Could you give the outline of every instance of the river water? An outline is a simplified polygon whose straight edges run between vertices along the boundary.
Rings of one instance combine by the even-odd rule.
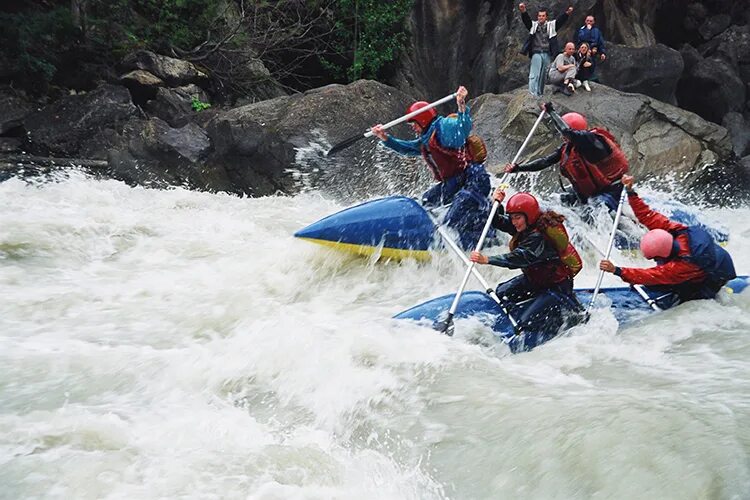
[[[750,498],[750,293],[693,303],[622,327],[606,309],[596,311],[590,323],[529,353],[510,357],[480,323],[458,320],[454,339],[422,326],[388,319],[409,306],[454,290],[464,272],[448,254],[429,263],[378,263],[339,254],[292,238],[293,231],[344,206],[313,191],[293,197],[243,198],[181,190],[150,190],[73,174],[47,183],[11,179],[0,186],[0,498],[88,498],[429,499],[433,498],[626,499],[737,499]],[[730,246],[739,272],[749,272],[750,208],[708,209],[707,214],[731,228]],[[577,284],[593,285],[595,254],[584,252],[588,264]],[[507,270],[481,268],[492,283],[514,274]],[[606,242],[606,227],[592,236]]]

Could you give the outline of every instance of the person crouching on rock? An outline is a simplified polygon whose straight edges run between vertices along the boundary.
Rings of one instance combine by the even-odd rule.
[[[457,91],[456,101],[459,113],[447,116],[440,116],[431,108],[413,117],[409,122],[418,138],[414,140],[404,140],[395,138],[386,133],[380,124],[373,126],[371,132],[381,140],[383,145],[403,155],[422,156],[438,183],[422,195],[423,206],[430,207],[452,204],[443,221],[459,233],[461,246],[465,249],[473,247],[479,239],[484,223],[489,216],[490,206],[488,199],[491,190],[489,175],[485,168],[487,152],[484,142],[478,136],[471,134],[472,122],[469,106],[465,102],[468,92],[462,85]],[[427,106],[428,102],[420,101],[412,104],[406,112],[410,113]]]
[[[627,283],[643,285],[672,294],[669,304],[660,304],[666,307],[694,299],[712,299],[725,284],[736,276],[732,259],[728,252],[718,245],[708,233],[700,226],[688,226],[671,220],[650,208],[637,194],[633,189],[634,178],[626,174],[621,180],[628,192],[628,200],[639,222],[650,230],[642,237],[640,245],[644,257],[655,260],[657,265],[649,269],[616,267],[610,260],[601,260],[599,268],[604,271],[615,274]]]
[[[584,116],[578,113],[568,113],[560,117],[554,109],[552,103],[547,103],[542,106],[550,117],[555,128],[562,134],[564,142],[556,151],[549,155],[524,164],[506,164],[505,173],[537,171],[559,163],[560,173],[570,181],[575,192],[564,194],[562,198],[564,202],[573,203],[579,202],[584,203],[590,198],[597,198],[607,205],[610,210],[616,210],[622,189],[620,179],[628,170],[629,166],[627,158],[611,133],[603,128],[589,128]]]
[[[564,217],[552,211],[542,212],[535,197],[528,193],[521,192],[510,196],[504,211],[501,205],[493,222],[494,227],[513,236],[509,244],[510,253],[489,257],[477,252],[472,252],[470,258],[472,262],[522,270],[522,274],[498,285],[496,292],[499,297],[508,304],[509,313],[518,321],[517,333],[522,334],[511,342],[511,350],[528,350],[555,336],[564,325],[571,325],[579,319],[582,308],[573,291],[573,278],[582,268],[582,260],[570,241],[563,223]],[[506,193],[499,187],[494,194],[494,199],[502,203]],[[530,305],[521,309],[517,304],[530,300]],[[521,343],[514,348],[512,342]]]

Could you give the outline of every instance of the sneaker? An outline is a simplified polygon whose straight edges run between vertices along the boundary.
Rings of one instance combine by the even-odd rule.
[[[588,81],[584,81],[583,84],[584,87],[586,91],[590,92],[591,90],[590,86]]]
[[[575,91],[575,85],[572,83],[568,83],[567,88],[571,93],[574,93]]]
[[[582,83],[581,81],[576,79],[573,83],[574,83],[576,89],[581,87]]]

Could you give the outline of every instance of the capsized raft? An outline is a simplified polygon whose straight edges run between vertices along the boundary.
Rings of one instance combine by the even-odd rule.
[[[295,237],[346,252],[367,256],[376,254],[383,258],[429,260],[431,249],[441,247],[440,238],[436,236],[436,231],[433,219],[429,213],[414,199],[402,196],[392,196],[367,202],[343,210],[326,217],[296,232]],[[725,243],[728,239],[728,233],[724,230],[702,222],[695,211],[684,205],[674,202],[658,204],[657,208],[673,219],[689,225],[701,224],[719,243]],[[617,247],[621,249],[637,248],[639,237],[626,238],[618,231]]]
[[[494,334],[509,343],[512,351],[517,352],[512,342],[516,336],[512,324],[500,307],[486,292],[469,291],[462,294],[454,318],[478,317],[493,330]],[[601,304],[604,295],[611,303],[611,307],[616,318],[622,325],[649,314],[656,312],[642,296],[631,286],[601,288],[597,303]],[[435,324],[442,320],[452,304],[455,294],[449,294],[423,303],[406,310],[394,316],[395,319],[425,321]],[[750,285],[749,276],[740,276],[728,282],[724,289],[728,293],[740,293]],[[646,294],[663,309],[669,308],[670,302],[663,292],[642,287]],[[593,291],[592,288],[575,289],[578,299],[585,307],[590,301]],[[524,304],[520,304],[511,314],[520,314],[524,308]]]

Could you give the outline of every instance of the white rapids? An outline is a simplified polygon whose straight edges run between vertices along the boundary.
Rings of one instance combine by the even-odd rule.
[[[622,328],[607,309],[597,311],[590,323],[529,353],[509,357],[477,321],[457,321],[454,339],[422,326],[390,319],[398,311],[456,289],[464,270],[447,254],[429,264],[373,262],[347,256],[293,239],[292,232],[343,207],[314,192],[291,197],[244,198],[182,190],[150,190],[73,174],[52,182],[5,181],[0,188],[0,498],[129,499],[133,498],[376,499],[482,498],[573,499],[743,499],[750,491],[750,293],[687,304]],[[750,208],[708,210],[731,230],[730,250],[741,273],[750,272]],[[584,252],[587,265],[579,285],[594,284],[596,254]],[[481,268],[493,284],[513,272]],[[606,242],[606,227],[594,236]],[[604,285],[620,283],[608,276]]]

